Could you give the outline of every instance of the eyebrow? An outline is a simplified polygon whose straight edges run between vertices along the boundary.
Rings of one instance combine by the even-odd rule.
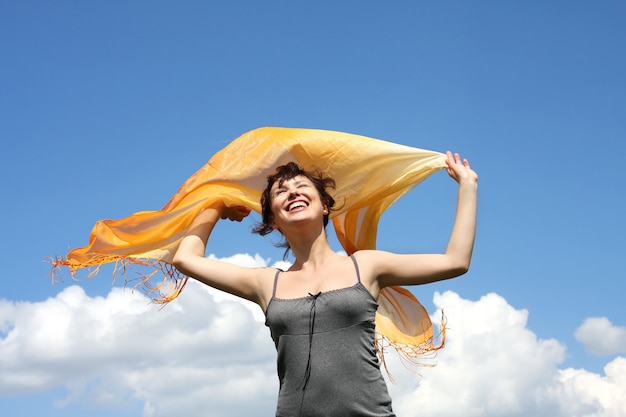
[[[275,192],[285,188],[284,185],[285,182],[290,180],[293,179],[293,178],[289,179],[284,179],[281,181],[275,183],[277,187],[272,191]],[[310,182],[305,179],[299,179],[294,182],[294,186],[298,186],[302,184],[310,184],[308,183]]]
[[[282,179],[274,183],[280,188],[281,187],[282,187],[285,182],[293,180],[295,178],[289,178],[287,179]],[[302,179],[299,179],[294,181],[294,184],[297,185],[304,183],[308,184],[311,181],[307,181],[306,177]]]

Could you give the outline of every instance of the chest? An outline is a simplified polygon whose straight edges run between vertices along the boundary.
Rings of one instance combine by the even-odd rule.
[[[275,281],[274,296],[280,299],[288,299],[305,298],[310,294],[327,293],[356,285],[359,281],[359,273],[351,259],[347,258],[324,269],[309,271],[291,271],[281,272]]]
[[[350,287],[323,292],[316,297],[310,296],[293,299],[272,298],[266,312],[266,325],[270,328],[273,339],[285,334],[294,335],[327,332],[349,327],[357,324],[374,320],[378,304],[369,293],[362,284],[358,283]]]

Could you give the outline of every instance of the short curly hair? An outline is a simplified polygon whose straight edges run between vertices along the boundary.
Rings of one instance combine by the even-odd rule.
[[[335,200],[326,189],[335,189],[335,180],[329,177],[324,177],[319,170],[307,171],[294,162],[290,162],[277,168],[275,173],[267,177],[267,185],[261,196],[262,221],[254,227],[252,231],[262,236],[269,234],[275,229],[272,227],[273,217],[271,205],[271,189],[274,183],[278,182],[279,186],[285,181],[301,175],[307,177],[313,184],[319,193],[322,204],[331,212],[335,204]],[[290,249],[288,242],[286,240],[276,246]],[[329,219],[329,214],[325,214],[323,220],[325,227],[328,223]]]

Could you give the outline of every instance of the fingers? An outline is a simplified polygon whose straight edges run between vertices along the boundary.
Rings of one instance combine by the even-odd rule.
[[[224,220],[227,219],[234,221],[240,222],[251,213],[251,208],[244,206],[227,206],[223,200],[220,200],[215,202],[207,208],[212,208],[216,210],[219,214],[219,218]]]
[[[450,151],[446,151],[446,153],[447,157],[446,162],[449,168],[453,168],[451,167],[455,164],[458,164],[463,166],[469,168],[469,161],[466,159],[461,159],[461,157],[459,153],[453,153]]]
[[[470,166],[468,159],[462,159],[459,153],[452,153],[451,151],[447,151],[446,154],[447,173],[455,180],[459,182],[464,179],[477,179],[477,175]]]
[[[227,211],[222,218],[227,218],[232,221],[240,222],[246,217],[250,214],[251,210],[249,207],[241,206],[237,206],[233,207],[229,207]]]

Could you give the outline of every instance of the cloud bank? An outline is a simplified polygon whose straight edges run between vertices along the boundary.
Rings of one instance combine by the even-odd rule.
[[[57,407],[84,407],[115,410],[140,407],[144,417],[184,416],[273,416],[278,386],[275,370],[275,350],[259,307],[215,291],[193,281],[177,300],[161,310],[144,295],[114,288],[104,297],[89,297],[80,286],[69,286],[54,297],[42,302],[0,301],[0,395],[33,395],[50,388],[64,387],[65,395],[50,406]],[[407,371],[389,353],[388,360],[397,384],[389,386],[398,416],[454,417],[458,416],[615,417],[626,415],[626,358],[619,356],[608,362],[602,375],[581,369],[561,368],[567,348],[555,339],[540,340],[527,326],[527,311],[514,309],[498,294],[488,294],[476,301],[468,300],[453,292],[435,293],[434,302],[438,309],[444,308],[449,327],[447,345],[439,355],[437,367],[420,369],[421,377]],[[607,319],[587,319],[576,332],[577,339],[600,354],[624,352],[623,328],[614,327]],[[229,261],[250,266],[265,266],[268,262],[259,256],[235,255]],[[436,323],[441,311],[435,311],[432,319]]]
[[[528,311],[516,310],[497,294],[487,294],[477,301],[466,300],[453,292],[435,293],[434,302],[438,308],[444,308],[450,328],[446,347],[440,354],[436,368],[423,370],[421,379],[407,378],[405,373],[403,380],[391,389],[399,415],[413,416],[426,415],[434,417],[470,416],[513,416],[614,417],[626,415],[626,358],[618,357],[606,365],[604,376],[583,369],[559,368],[565,357],[566,347],[555,339],[541,340],[527,327]],[[433,320],[441,314],[433,314]]]

